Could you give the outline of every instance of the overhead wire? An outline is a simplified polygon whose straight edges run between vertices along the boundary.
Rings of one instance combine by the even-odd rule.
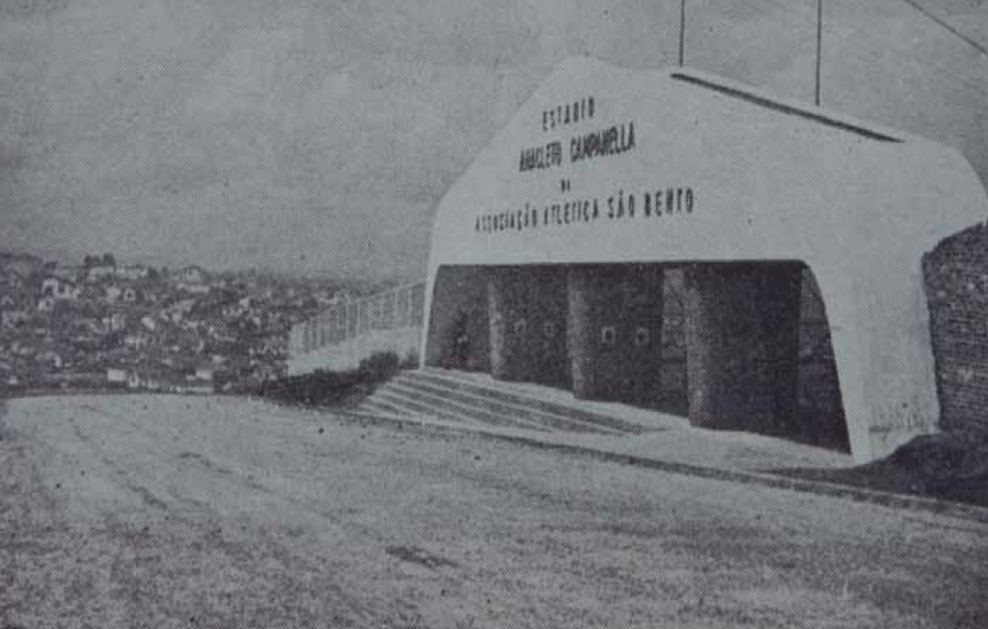
[[[853,33],[861,37],[842,38],[842,44],[844,48],[851,47],[859,55],[866,57],[873,55],[874,51],[862,42],[868,41],[867,33],[864,28],[856,24],[851,19],[840,23]],[[808,28],[811,26],[810,19],[814,20],[812,27],[816,28],[814,10],[812,18],[809,8],[811,2],[815,4],[816,0],[809,0],[805,4],[807,11],[799,13],[797,19]],[[941,68],[940,70],[950,75],[951,79],[963,84],[970,84],[973,79],[969,76],[960,75],[957,71],[949,68]],[[822,22],[823,36],[836,35],[834,22],[840,20],[828,20],[824,18]],[[763,0],[777,7],[780,11],[792,8],[790,3],[785,0]],[[976,42],[974,47],[979,50],[984,50]],[[911,4],[914,0],[902,0]],[[968,44],[973,43],[965,40]]]
[[[981,44],[961,32],[944,19],[937,16],[914,0],[902,0],[903,2],[912,7],[932,21],[939,25],[958,38],[970,46],[981,52],[983,55],[988,56],[988,47]]]

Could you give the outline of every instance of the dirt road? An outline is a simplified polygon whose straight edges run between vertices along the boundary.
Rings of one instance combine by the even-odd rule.
[[[48,397],[11,401],[0,425],[0,627],[798,627],[988,627],[988,525],[784,491],[660,473],[468,436],[442,435],[378,426],[241,399],[164,396]]]

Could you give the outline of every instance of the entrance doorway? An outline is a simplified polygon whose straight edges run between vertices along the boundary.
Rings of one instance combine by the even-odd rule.
[[[698,263],[673,267],[656,263],[443,267],[438,273],[432,305],[426,365],[487,372],[496,379],[529,382],[572,390],[577,398],[619,402],[688,416],[694,425],[772,434],[834,449],[848,450],[848,438],[825,308],[811,271],[800,262]]]

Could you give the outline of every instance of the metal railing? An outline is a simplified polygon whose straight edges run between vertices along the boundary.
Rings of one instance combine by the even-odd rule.
[[[370,296],[351,300],[330,307],[311,319],[294,325],[291,332],[290,355],[296,357],[327,346],[338,345],[373,331],[380,331],[423,326],[425,287],[424,281],[401,286]]]

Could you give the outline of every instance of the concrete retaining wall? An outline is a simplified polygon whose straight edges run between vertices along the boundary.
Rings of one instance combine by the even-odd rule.
[[[387,330],[375,330],[367,332],[342,343],[323,347],[293,358],[288,361],[288,375],[299,375],[312,372],[318,369],[333,371],[344,371],[356,368],[362,360],[375,353],[393,351],[403,360],[411,354],[418,355],[423,327],[416,326]]]

